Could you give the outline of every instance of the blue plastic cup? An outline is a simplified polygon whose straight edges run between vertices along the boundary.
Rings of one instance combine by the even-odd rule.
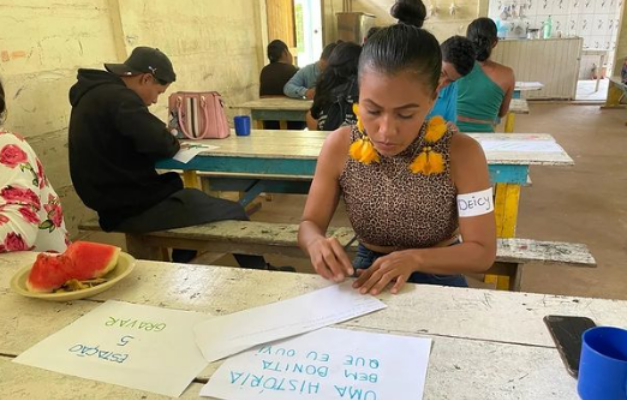
[[[585,331],[582,337],[583,342],[579,369],[578,394],[584,400],[627,400],[627,330],[613,327],[596,327]]]
[[[251,120],[250,116],[246,115],[239,115],[234,117],[234,122],[235,132],[237,136],[249,136],[251,132]]]

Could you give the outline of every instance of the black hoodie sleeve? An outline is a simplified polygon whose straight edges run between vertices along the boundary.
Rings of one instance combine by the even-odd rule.
[[[165,158],[173,157],[180,150],[180,145],[178,139],[168,132],[163,122],[151,113],[145,105],[138,99],[125,99],[119,105],[115,114],[115,125],[122,135],[129,138],[133,141],[138,152],[147,156],[156,161]]]

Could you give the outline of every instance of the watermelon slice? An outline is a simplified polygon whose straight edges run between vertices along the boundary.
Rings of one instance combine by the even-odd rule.
[[[71,278],[79,280],[87,280],[100,277],[111,271],[117,264],[121,249],[118,247],[104,244],[82,241],[77,241],[70,245],[64,254],[73,261],[73,269]]]
[[[75,279],[79,281],[99,278],[116,267],[121,249],[115,246],[83,241],[78,241],[71,244],[63,254],[57,255],[43,253],[39,254],[31,270],[26,283],[27,289],[32,292],[49,293],[65,284],[68,280]]]
[[[45,293],[49,293],[63,285],[67,280],[71,279],[71,271],[73,268],[73,261],[65,255],[55,255],[46,253],[42,253],[37,256],[36,261],[31,269],[29,276],[26,282],[27,289],[32,292]]]

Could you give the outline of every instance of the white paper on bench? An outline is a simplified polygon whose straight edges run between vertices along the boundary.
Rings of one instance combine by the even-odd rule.
[[[351,287],[352,282],[344,282],[297,297],[223,316],[214,318],[198,323],[194,328],[196,342],[207,361],[212,362],[248,349],[255,346],[315,330],[327,326],[344,321],[385,308],[385,304],[370,295],[363,295]]]
[[[337,399],[375,399],[422,400],[431,344],[431,339],[329,328],[325,328],[289,339],[264,345],[230,358],[224,362],[202,389],[199,395],[231,400],[248,400]]]
[[[485,153],[486,152],[523,152],[560,153],[565,152],[563,148],[553,140],[481,140],[480,143]]]
[[[207,364],[193,341],[193,325],[208,318],[206,314],[119,302],[109,300],[66,327],[35,345],[16,358],[15,362],[66,374],[174,397],[178,397]]]
[[[190,143],[184,143],[179,151],[173,158],[173,159],[183,163],[187,163],[195,157],[202,152],[218,149],[218,146]]]

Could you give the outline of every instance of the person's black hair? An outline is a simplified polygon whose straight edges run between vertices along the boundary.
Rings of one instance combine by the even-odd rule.
[[[334,42],[329,44],[325,46],[322,52],[320,59],[324,60],[328,60],[331,55],[338,44],[339,43]],[[339,41],[337,42],[341,43],[343,42]]]
[[[476,61],[484,61],[489,59],[494,44],[498,40],[497,35],[497,28],[495,22],[489,18],[482,17],[475,20],[468,26],[466,36],[472,43],[476,53]]]
[[[421,0],[396,0],[390,11],[392,17],[398,20],[398,22],[403,24],[412,25],[418,28],[422,27],[426,18],[426,8],[424,4]]]
[[[359,64],[359,71],[360,77],[367,68],[388,75],[395,75],[407,71],[414,73],[431,90],[435,92],[441,75],[442,55],[438,41],[432,34],[425,30],[407,24],[397,24],[382,29],[370,38],[364,45]]]
[[[4,118],[6,114],[6,107],[5,92],[1,80],[0,82],[0,123],[2,123]]]
[[[367,40],[383,28],[376,26],[372,26],[367,32],[365,38],[365,40]]]
[[[267,56],[270,61],[270,63],[274,63],[279,61],[285,52],[288,51],[288,46],[283,41],[279,40],[274,40],[268,44],[267,49]]]
[[[456,35],[449,38],[441,44],[442,58],[444,62],[451,63],[462,77],[465,76],[471,72],[474,66],[476,55],[472,42],[468,39],[464,37]]]
[[[348,82],[356,77],[358,72],[359,58],[363,47],[353,42],[344,42],[337,45],[328,59],[327,66],[321,75],[316,85],[316,89],[314,97],[314,103],[322,108],[333,102],[333,89]]]

